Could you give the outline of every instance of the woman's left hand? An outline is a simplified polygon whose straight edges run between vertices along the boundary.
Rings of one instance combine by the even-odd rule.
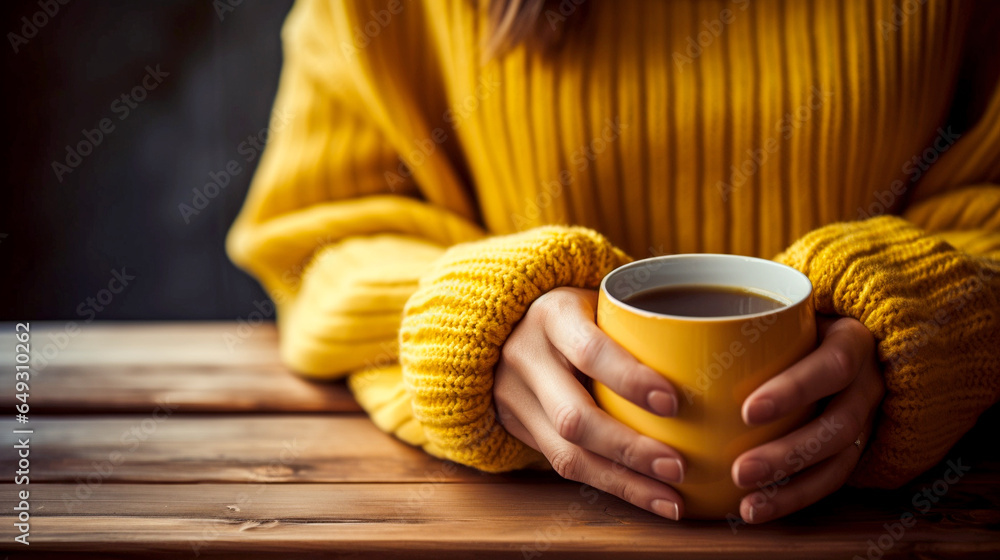
[[[854,318],[819,318],[820,346],[802,360],[763,384],[744,401],[742,413],[744,422],[751,426],[767,423],[799,408],[833,395],[819,415],[804,426],[783,437],[745,452],[734,461],[731,474],[738,487],[756,490],[742,499],[739,515],[748,523],[763,523],[789,514],[814,503],[841,487],[854,469],[871,434],[873,420],[884,394],[884,386],[872,333]]]

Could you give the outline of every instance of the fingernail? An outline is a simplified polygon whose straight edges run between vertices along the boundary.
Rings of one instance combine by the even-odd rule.
[[[663,499],[656,499],[651,502],[651,507],[655,513],[662,516],[676,521],[680,519],[678,505],[674,502]]]
[[[648,394],[647,402],[650,409],[662,416],[672,416],[677,412],[678,404],[676,396],[665,391],[657,390],[653,390]]]
[[[772,400],[764,398],[755,400],[748,408],[747,413],[747,420],[752,424],[761,424],[770,421],[774,415],[776,408]]]
[[[664,457],[653,460],[651,466],[655,475],[662,480],[669,483],[681,483],[683,479],[683,469],[680,461],[675,458]]]
[[[737,484],[740,486],[749,486],[768,477],[770,473],[770,469],[766,463],[759,460],[752,459],[743,461],[737,466]]]

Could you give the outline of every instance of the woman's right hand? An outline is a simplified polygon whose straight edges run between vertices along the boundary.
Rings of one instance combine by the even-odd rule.
[[[495,374],[494,393],[498,417],[509,433],[545,455],[557,473],[565,478],[581,482],[615,495],[639,507],[671,519],[679,519],[684,512],[681,497],[669,484],[682,482],[685,462],[677,451],[657,440],[641,435],[611,417],[598,407],[581,380],[593,379],[602,383],[626,399],[655,414],[668,417],[676,413],[678,402],[676,391],[664,377],[641,363],[596,326],[597,291],[558,287],[535,301],[504,344]]]

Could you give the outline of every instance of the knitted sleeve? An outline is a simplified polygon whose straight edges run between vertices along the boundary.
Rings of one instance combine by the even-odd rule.
[[[283,28],[284,64],[273,112],[267,145],[246,200],[227,237],[227,250],[234,263],[256,276],[276,303],[282,361],[298,372],[312,377],[335,378],[364,370],[368,382],[381,375],[395,376],[397,386],[402,386],[396,359],[396,343],[402,306],[417,287],[417,280],[448,246],[482,237],[484,233],[472,220],[462,193],[446,192],[447,204],[431,202],[417,185],[420,174],[435,169],[431,160],[412,173],[386,175],[386,170],[400,170],[400,140],[380,124],[379,112],[364,91],[371,81],[361,75],[364,56],[374,55],[379,45],[369,45],[363,52],[350,36],[350,27],[369,15],[363,4],[304,0],[296,3]],[[385,383],[357,383],[358,399],[373,411],[395,404]],[[389,430],[402,429],[417,442],[417,432],[388,421],[380,425]],[[392,30],[405,26],[401,19]]]
[[[522,467],[542,458],[499,427],[492,419],[492,367],[506,334],[535,297],[559,285],[596,287],[604,273],[627,259],[603,238],[585,229],[553,228],[472,243],[486,234],[475,224],[472,198],[454,188],[442,170],[445,146],[420,161],[408,161],[411,174],[385,173],[397,169],[410,141],[428,134],[403,134],[381,125],[387,111],[371,96],[371,88],[392,93],[397,113],[411,115],[410,128],[420,129],[422,113],[443,114],[409,105],[427,100],[405,98],[406,89],[399,81],[400,72],[372,72],[368,65],[373,59],[388,60],[378,49],[394,40],[358,46],[350,32],[367,18],[370,7],[357,3],[299,0],[282,30],[285,58],[268,144],[247,198],[226,242],[231,260],[258,278],[276,304],[282,361],[303,375],[326,379],[345,377],[357,400],[378,427],[430,453],[490,470]],[[404,385],[398,344],[403,306],[409,300],[407,328],[403,330],[408,383]],[[407,33],[405,26],[421,24],[401,16],[384,35]],[[418,10],[409,10],[407,18],[420,18]]]
[[[413,177],[396,174],[388,181],[385,172],[400,167],[400,140],[387,133],[363,91],[368,81],[358,75],[364,59],[350,35],[351,24],[368,13],[355,4],[305,0],[296,3],[282,30],[285,59],[265,151],[243,207],[227,238],[227,251],[234,262],[258,278],[276,304],[282,360],[299,373],[316,377],[341,377],[358,370],[381,371],[395,362],[395,344],[402,306],[417,287],[417,280],[449,245],[481,237],[484,232],[462,213],[448,210],[445,205],[428,203]],[[451,195],[448,200],[460,201],[461,195]]]
[[[407,303],[400,332],[400,354],[404,379],[411,397],[414,418],[420,423],[436,455],[491,472],[523,468],[544,458],[505,431],[495,420],[493,401],[493,370],[505,340],[535,299],[554,288],[563,286],[596,289],[605,274],[630,259],[602,236],[585,228],[551,226],[452,247],[421,280],[419,289]]]
[[[897,216],[830,225],[807,234],[776,259],[803,271],[813,282],[817,312],[853,317],[865,324],[875,336],[887,391],[874,434],[850,482],[856,486],[897,487],[937,463],[967,430],[972,427],[981,413],[1000,399],[1000,280],[1000,262],[957,249],[942,238],[932,234]],[[991,226],[996,216],[984,216],[983,226]]]
[[[925,173],[904,166],[910,180],[891,186],[911,201],[901,217],[881,217],[859,222],[834,224],[809,233],[777,258],[807,273],[814,285],[817,311],[853,317],[865,324],[876,337],[887,392],[876,422],[875,432],[850,482],[856,486],[897,487],[936,464],[975,423],[980,414],[1000,399],[1000,160],[1000,59],[972,48],[967,63],[972,80],[964,83],[960,111],[967,125],[952,132],[961,137],[939,157]]]
[[[946,240],[953,246],[970,254],[987,256],[995,260],[1000,260],[1000,185],[982,184],[963,188],[931,198],[915,205],[906,211],[904,215],[906,219]]]

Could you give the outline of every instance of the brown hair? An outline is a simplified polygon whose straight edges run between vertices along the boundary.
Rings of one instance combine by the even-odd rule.
[[[488,10],[489,30],[484,48],[484,60],[499,57],[523,43],[530,49],[545,51],[554,48],[561,43],[566,21],[569,17],[577,17],[585,0],[561,0],[564,6],[560,6],[559,0],[489,0]],[[569,5],[568,11],[564,5]]]

